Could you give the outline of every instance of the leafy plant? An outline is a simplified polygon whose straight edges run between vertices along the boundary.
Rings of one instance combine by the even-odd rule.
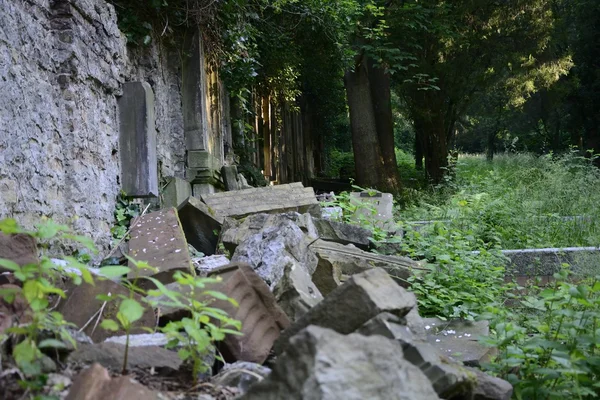
[[[131,202],[127,197],[125,193],[121,191],[117,197],[116,206],[114,213],[116,223],[111,229],[111,233],[115,242],[117,242],[124,238],[128,230],[132,219],[140,215],[141,211],[139,204]]]

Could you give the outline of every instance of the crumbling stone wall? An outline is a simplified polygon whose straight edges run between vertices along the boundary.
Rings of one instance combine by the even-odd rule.
[[[128,54],[125,38],[118,29],[115,9],[103,0],[0,0],[0,218],[13,217],[28,228],[44,216],[72,225],[78,232],[93,237],[102,248],[108,246],[116,196],[120,189],[118,98],[123,82],[143,79],[149,82],[154,92],[159,172],[160,176],[183,176],[185,151],[180,92],[180,59],[158,45]]]

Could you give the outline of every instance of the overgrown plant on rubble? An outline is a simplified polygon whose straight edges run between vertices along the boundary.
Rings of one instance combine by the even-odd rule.
[[[88,238],[75,235],[67,226],[58,224],[49,219],[43,219],[33,231],[27,231],[21,227],[12,219],[0,220],[0,232],[7,234],[25,233],[34,237],[42,249],[42,255],[38,262],[21,266],[10,260],[0,258],[0,266],[12,272],[13,276],[21,283],[22,287],[17,286],[0,289],[0,297],[8,303],[24,302],[26,306],[22,321],[17,321],[0,336],[0,342],[12,340],[12,356],[17,366],[25,377],[34,380],[43,373],[43,348],[66,348],[66,342],[76,345],[67,329],[71,324],[65,321],[61,314],[53,310],[57,299],[65,298],[65,294],[58,284],[63,276],[67,276],[78,286],[82,281],[94,285],[93,277],[87,268],[73,257],[64,257],[65,267],[57,266],[45,252],[51,244],[73,241],[84,246],[90,251],[96,252],[93,242]],[[76,270],[80,273],[72,272]]]
[[[241,335],[241,322],[229,317],[226,312],[210,305],[216,300],[229,301],[234,307],[238,307],[237,302],[220,292],[211,289],[212,286],[221,282],[222,278],[215,278],[201,277],[179,271],[174,274],[175,282],[185,290],[177,291],[169,289],[156,279],[151,277],[146,278],[155,284],[157,289],[148,291],[150,305],[157,307],[175,307],[185,311],[189,315],[178,321],[172,321],[160,329],[170,339],[166,348],[178,348],[177,352],[182,361],[191,361],[194,385],[199,374],[208,370],[212,367],[206,363],[206,356],[216,343],[225,339],[225,335]]]

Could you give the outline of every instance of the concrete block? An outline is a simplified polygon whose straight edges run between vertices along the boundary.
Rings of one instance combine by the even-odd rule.
[[[129,256],[138,261],[144,261],[158,269],[158,273],[149,270],[131,271],[128,277],[141,276],[152,276],[164,283],[172,282],[172,275],[176,270],[192,273],[193,268],[186,239],[175,208],[169,208],[147,214],[138,218],[137,222],[131,231],[131,237],[129,241]],[[129,266],[133,268],[131,261]]]
[[[190,197],[179,206],[179,215],[187,241],[198,250],[207,255],[211,255],[215,254],[219,235],[223,221],[224,220],[220,217],[205,204],[194,197]]]
[[[162,196],[162,207],[165,208],[173,207],[177,208],[181,204],[189,197],[192,195],[191,184],[187,181],[183,179],[176,177],[168,178],[168,182],[163,191]]]
[[[414,295],[396,284],[384,270],[379,268],[375,268],[353,276],[341,286],[336,289],[305,314],[289,328],[285,330],[275,346],[275,352],[279,354],[286,349],[289,343],[289,338],[310,325],[316,325],[334,330],[345,335],[354,332],[370,319],[383,312],[389,312],[399,317],[406,315],[410,310],[416,306],[416,299]]]
[[[118,100],[120,124],[120,133],[119,137],[121,168],[121,180],[122,188],[128,196],[137,197],[157,197],[159,192],[158,187],[158,181],[154,103],[154,95],[149,84],[145,82],[128,82],[123,85],[123,94]]]
[[[316,198],[312,188],[303,188],[301,183],[296,183],[236,191],[203,195],[202,200],[221,217],[230,217],[241,218],[257,212],[280,213],[290,211],[295,211],[301,213],[309,213],[316,217],[320,217],[321,213],[320,206]]]

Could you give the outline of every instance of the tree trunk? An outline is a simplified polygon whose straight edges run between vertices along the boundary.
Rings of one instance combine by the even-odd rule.
[[[486,157],[487,161],[492,162],[493,160],[494,155],[495,151],[495,143],[496,129],[493,129],[488,132],[487,139],[487,146]]]
[[[417,170],[423,170],[423,132],[415,126],[415,141],[414,146],[415,168]]]
[[[447,134],[448,130],[444,123],[444,117],[437,112],[420,115],[415,119],[415,128],[418,138],[420,135],[425,161],[425,169],[427,178],[434,184],[442,182],[443,178],[447,171],[448,161],[447,163],[448,149]]]
[[[357,184],[367,187],[381,188],[385,171],[379,144],[375,114],[372,100],[367,67],[364,62],[359,62],[354,71],[347,71],[345,75],[345,84],[350,115],[350,119]]]
[[[395,151],[392,108],[391,101],[391,87],[390,76],[383,68],[375,66],[371,59],[369,60],[368,73],[371,95],[379,144],[380,151],[385,171],[383,178],[383,183],[385,190],[395,194],[401,193],[401,183]]]

